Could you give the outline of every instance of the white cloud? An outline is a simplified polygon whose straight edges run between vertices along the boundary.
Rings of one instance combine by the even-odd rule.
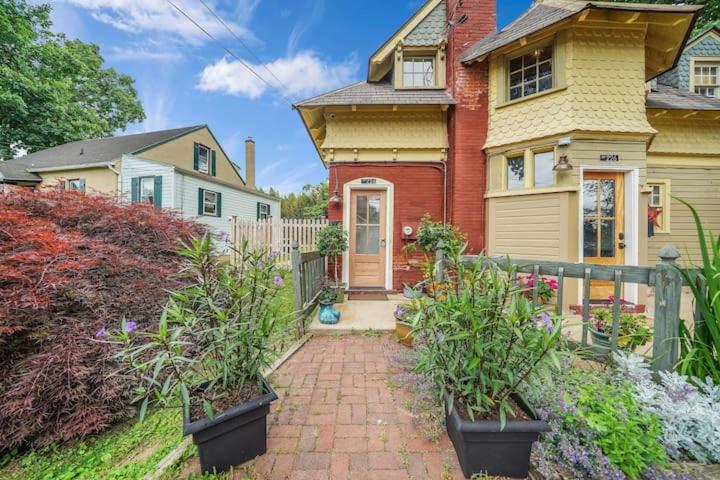
[[[349,60],[335,64],[322,60],[314,51],[304,51],[292,56],[278,59],[263,65],[258,65],[247,62],[252,68],[287,97],[306,96],[340,87],[352,82],[355,78],[359,68],[357,60],[354,56]],[[206,67],[201,74],[197,87],[202,91],[217,92],[256,99],[265,94],[269,87],[238,61],[225,57]],[[281,82],[281,86],[265,68],[269,69]]]
[[[122,47],[110,47],[108,54],[103,55],[109,60],[124,61],[141,61],[164,62],[175,62],[183,59],[184,55],[179,51],[172,51],[152,50],[138,46]]]
[[[170,34],[192,44],[201,44],[209,40],[206,35],[181,14],[165,0],[64,0],[72,5],[89,10],[95,20],[108,24],[119,30],[130,33],[151,32]],[[233,30],[239,36],[247,40],[257,40],[247,27],[259,0],[241,0],[230,13],[216,0],[206,0],[208,4]],[[231,35],[201,3],[187,0],[173,0],[176,4],[198,23],[216,37],[227,37]]]

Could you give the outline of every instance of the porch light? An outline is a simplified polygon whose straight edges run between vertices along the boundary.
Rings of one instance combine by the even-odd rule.
[[[341,198],[338,191],[336,189],[333,193],[333,195],[329,198],[329,202],[334,204],[338,204],[341,203]]]
[[[573,167],[569,162],[567,155],[563,155],[559,157],[559,162],[553,167],[553,171],[560,172],[565,172],[573,170]]]

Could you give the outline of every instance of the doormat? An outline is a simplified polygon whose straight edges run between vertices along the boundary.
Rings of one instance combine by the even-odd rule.
[[[382,292],[348,292],[348,300],[374,301],[384,301],[388,300],[387,295]]]

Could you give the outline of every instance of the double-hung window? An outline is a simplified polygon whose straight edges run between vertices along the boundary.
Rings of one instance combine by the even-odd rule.
[[[650,192],[648,199],[648,221],[652,223],[652,227],[655,233],[670,233],[670,214],[669,208],[670,190],[670,180],[648,180],[648,185]]]
[[[701,62],[695,63],[694,72],[694,79],[695,93],[708,97],[720,98],[720,63],[716,62]]]
[[[435,70],[434,63],[435,59],[431,57],[406,57],[403,62],[403,86],[413,88],[429,88],[435,86]]]
[[[514,100],[536,94],[553,88],[553,50],[551,45],[542,48],[538,48],[533,51],[523,55],[510,59],[509,64],[509,89],[508,100]]]
[[[203,215],[212,216],[218,216],[218,196],[217,192],[205,190],[203,192]]]
[[[152,205],[156,204],[155,197],[155,177],[142,177],[139,179],[140,185],[140,194],[139,199],[141,203],[148,203]]]
[[[264,220],[270,217],[271,215],[270,205],[268,204],[262,203],[258,203],[257,208],[257,216],[258,220]]]
[[[67,180],[67,189],[71,191],[76,191],[85,192],[86,188],[85,183],[85,179],[69,179],[71,180]]]
[[[202,173],[208,174],[210,170],[210,150],[206,147],[202,145],[198,145],[198,171]]]

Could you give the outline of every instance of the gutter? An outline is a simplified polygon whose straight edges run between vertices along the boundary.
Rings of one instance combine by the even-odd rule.
[[[96,162],[94,163],[90,163],[69,165],[61,166],[49,167],[31,168],[27,168],[26,171],[32,173],[48,172],[57,171],[62,171],[102,167],[112,168],[112,162]]]

